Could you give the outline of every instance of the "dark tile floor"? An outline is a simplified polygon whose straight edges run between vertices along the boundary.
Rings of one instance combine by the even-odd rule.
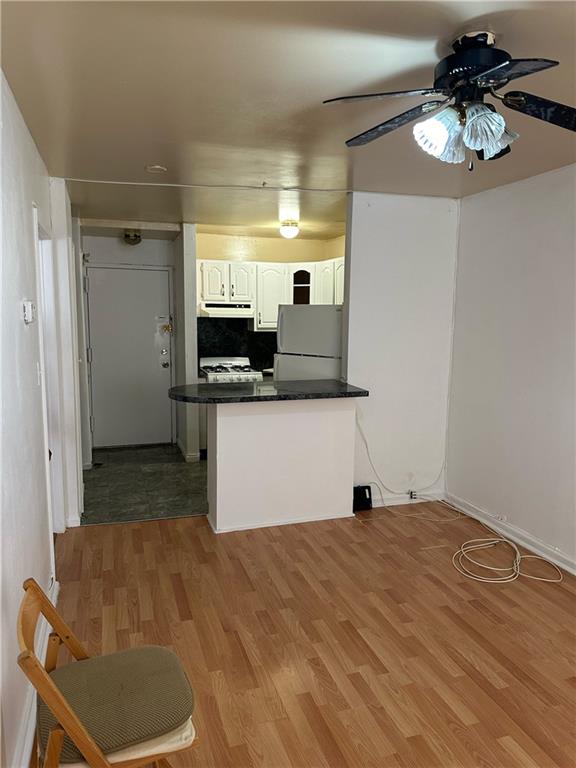
[[[203,515],[208,511],[206,488],[206,461],[195,463],[186,463],[177,447],[172,445],[151,446],[105,449],[95,449],[93,453],[93,468],[84,472],[84,513],[81,520],[82,524],[91,524]]]

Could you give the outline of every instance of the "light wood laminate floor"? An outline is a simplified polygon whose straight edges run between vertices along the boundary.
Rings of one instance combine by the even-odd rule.
[[[349,519],[214,535],[203,517],[75,528],[56,538],[61,611],[94,654],[155,642],[173,648],[183,660],[197,695],[195,722],[200,737],[196,748],[173,762],[175,768],[478,768],[572,768],[576,765],[574,736],[576,680],[574,664],[576,579],[567,575],[563,584],[545,584],[525,579],[504,585],[486,585],[464,579],[451,566],[452,553],[464,540],[488,534],[477,522],[467,519],[441,524],[399,517],[419,509],[434,517],[449,517],[451,513],[434,503],[374,511],[365,521]]]

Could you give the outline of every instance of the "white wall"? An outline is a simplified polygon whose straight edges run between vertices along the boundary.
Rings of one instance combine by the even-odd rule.
[[[67,527],[79,525],[83,507],[83,497],[81,435],[80,384],[78,364],[79,355],[77,318],[76,267],[72,231],[71,207],[64,179],[53,178],[50,183],[53,260],[56,278],[55,295],[56,305],[55,310],[58,336],[57,345],[60,412],[60,423],[59,430],[62,447],[64,498],[64,520]]]
[[[33,700],[29,694],[30,687],[16,663],[18,652],[15,631],[18,608],[23,594],[21,586],[24,578],[33,577],[48,591],[53,577],[52,545],[49,520],[45,462],[47,449],[43,439],[43,408],[37,368],[40,358],[38,323],[24,325],[22,311],[22,299],[38,300],[33,205],[37,206],[40,226],[49,234],[51,229],[49,176],[2,74],[2,169],[2,248],[1,305],[2,320],[1,343],[1,509],[2,599],[1,608],[2,642],[1,648],[3,749],[5,764],[13,768],[24,768],[26,747],[32,734],[26,730]]]
[[[448,492],[468,508],[501,518],[511,528],[510,533],[551,556],[565,555],[563,562],[576,566],[575,457],[575,255],[576,169],[575,165],[463,199],[461,217],[448,455]]]
[[[127,245],[121,237],[107,235],[103,236],[83,235],[82,240],[83,251],[87,256],[87,264],[120,264],[166,266],[172,266],[174,262],[174,241],[166,239],[143,238],[139,245]]]
[[[447,199],[364,193],[352,193],[349,209],[347,244],[347,302],[348,306],[347,379],[351,384],[369,388],[371,397],[358,402],[358,415],[366,435],[375,466],[384,483],[399,494],[397,500],[402,501],[406,491],[433,486],[428,492],[442,494],[445,445],[447,400],[451,344],[453,297],[458,215],[458,202]],[[356,449],[355,484],[366,484],[377,479],[369,463],[365,448],[357,432]],[[384,491],[387,503],[394,501],[394,496]],[[378,491],[373,486],[373,494],[378,504]]]
[[[175,343],[175,384],[183,384],[195,382],[198,376],[196,283],[197,279],[196,250],[196,225],[184,223],[180,234],[174,244]],[[199,406],[190,404],[177,403],[177,443],[186,460],[192,462],[199,460]]]

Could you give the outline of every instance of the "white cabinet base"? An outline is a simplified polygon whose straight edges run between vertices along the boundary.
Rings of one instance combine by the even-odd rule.
[[[216,533],[352,516],[354,451],[355,405],[353,398],[280,401],[207,405],[209,523]]]

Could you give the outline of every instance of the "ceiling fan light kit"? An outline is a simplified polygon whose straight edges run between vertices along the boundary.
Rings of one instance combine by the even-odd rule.
[[[431,155],[438,158],[441,156],[445,148],[449,137],[454,130],[460,128],[460,116],[457,110],[452,107],[447,107],[424,121],[415,124],[413,130],[413,134],[416,141],[422,150]]]
[[[457,123],[453,126],[448,135],[446,143],[442,152],[437,158],[442,161],[453,164],[458,164],[464,162],[465,158],[465,148],[463,140],[463,136],[464,126],[460,118]]]
[[[347,146],[352,147],[364,145],[431,112],[432,116],[414,125],[413,134],[418,146],[433,157],[448,163],[463,163],[466,158],[466,149],[474,151],[480,160],[494,160],[509,154],[512,142],[519,138],[519,134],[507,128],[504,117],[489,103],[484,103],[485,96],[491,95],[513,110],[572,131],[576,131],[576,109],[526,92],[514,91],[501,95],[496,91],[511,81],[558,65],[557,61],[546,59],[514,59],[505,51],[495,47],[495,36],[493,32],[478,31],[465,34],[453,42],[454,53],[441,60],[435,68],[433,88],[339,97],[327,100],[323,103],[360,101],[402,96],[444,96],[443,100],[428,101],[394,117],[346,141]]]
[[[472,103],[465,108],[466,120],[463,135],[464,144],[470,149],[475,150],[488,150],[496,145],[503,133],[506,126],[504,118],[499,114],[490,110],[488,106],[480,102],[481,103]]]

